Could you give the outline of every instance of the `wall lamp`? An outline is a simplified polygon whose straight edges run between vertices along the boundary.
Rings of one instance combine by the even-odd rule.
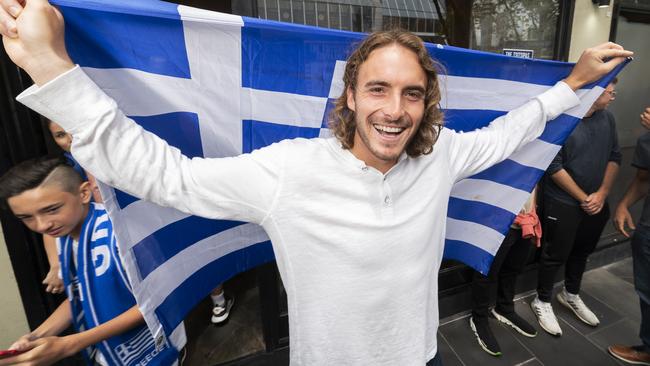
[[[604,8],[609,7],[610,3],[610,0],[592,0],[593,4],[596,5],[600,8]]]

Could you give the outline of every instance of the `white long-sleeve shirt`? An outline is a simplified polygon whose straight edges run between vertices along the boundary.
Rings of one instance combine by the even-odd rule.
[[[539,136],[547,122],[580,101],[567,84],[561,83],[480,130],[462,134],[443,128],[431,154],[415,158],[404,155],[386,175],[366,165],[333,139],[290,139],[237,157],[216,159],[188,158],[123,115],[113,100],[105,94],[77,67],[41,87],[30,87],[17,100],[58,123],[73,136],[72,151],[75,158],[101,181],[144,199],[203,217],[248,221],[262,225],[272,240],[278,266],[288,296],[291,365],[423,365],[437,353],[436,333],[438,326],[438,271],[442,258],[448,200],[452,186],[458,180],[476,173],[505,159],[521,146]]]

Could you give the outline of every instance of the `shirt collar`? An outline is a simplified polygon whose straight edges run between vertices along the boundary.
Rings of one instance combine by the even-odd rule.
[[[328,142],[333,149],[335,151],[347,162],[357,168],[366,170],[371,167],[367,166],[365,162],[359,159],[348,149],[343,148],[343,147],[338,139],[334,137],[330,137],[332,138],[328,138]],[[385,175],[389,174],[392,171],[405,160],[410,157],[408,155],[404,150],[400,156],[396,164],[387,171]]]

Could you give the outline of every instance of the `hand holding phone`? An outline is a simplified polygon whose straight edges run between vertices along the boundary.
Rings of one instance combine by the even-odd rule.
[[[11,357],[16,356],[25,352],[26,351],[12,350],[0,350],[0,359],[8,358]]]

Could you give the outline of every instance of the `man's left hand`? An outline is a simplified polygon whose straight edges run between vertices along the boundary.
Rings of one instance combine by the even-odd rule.
[[[632,56],[633,52],[625,50],[622,46],[611,42],[608,42],[585,50],[582,54],[568,77],[564,80],[574,91],[579,89],[583,86],[599,79],[607,74],[627,58]]]
[[[582,202],[580,206],[586,213],[590,215],[594,215],[600,212],[604,206],[607,195],[600,191],[598,191],[591,194]]]

